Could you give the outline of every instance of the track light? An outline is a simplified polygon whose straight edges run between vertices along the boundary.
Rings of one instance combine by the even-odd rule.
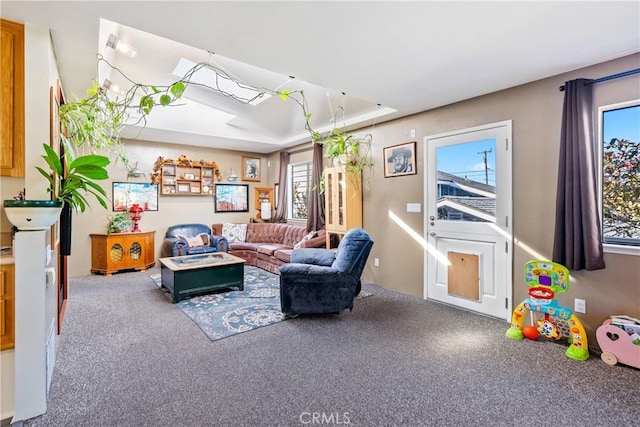
[[[117,85],[112,83],[109,79],[105,79],[103,83],[102,88],[107,89],[105,90],[110,90],[115,93],[119,95],[124,95],[125,91]]]
[[[127,55],[128,57],[135,58],[137,55],[137,50],[131,46],[128,45],[120,41],[118,37],[111,33],[106,44],[107,47],[110,47],[123,54]]]

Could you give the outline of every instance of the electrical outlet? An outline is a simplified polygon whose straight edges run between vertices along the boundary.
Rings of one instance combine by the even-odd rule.
[[[374,266],[378,267],[379,265],[379,258],[374,258]]]
[[[577,297],[574,301],[574,311],[578,313],[586,313],[586,301],[583,299],[577,299]]]

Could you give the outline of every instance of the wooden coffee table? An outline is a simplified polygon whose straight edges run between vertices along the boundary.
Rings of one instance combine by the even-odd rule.
[[[224,252],[160,258],[161,268],[161,284],[172,293],[172,302],[176,303],[185,298],[195,295],[223,289],[233,288],[244,289],[244,266],[245,260]]]

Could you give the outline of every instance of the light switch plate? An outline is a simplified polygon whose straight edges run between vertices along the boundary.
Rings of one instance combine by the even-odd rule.
[[[419,203],[407,203],[407,209],[406,207],[407,212],[421,212],[421,204]]]

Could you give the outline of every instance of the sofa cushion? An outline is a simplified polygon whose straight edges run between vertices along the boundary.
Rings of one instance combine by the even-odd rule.
[[[257,251],[258,247],[261,246],[261,243],[243,242],[235,242],[229,244],[229,248],[231,251],[242,250],[248,250]]]
[[[247,224],[242,224],[224,223],[222,229],[222,236],[226,237],[229,243],[242,242],[246,241],[247,228]]]
[[[305,248],[293,250],[291,257],[291,262],[311,265],[332,266],[336,258],[336,251],[322,248]]]
[[[277,259],[286,263],[289,263],[291,258],[291,254],[293,251],[293,249],[282,249],[275,251],[274,256]]]
[[[257,253],[273,256],[276,251],[282,249],[286,249],[290,248],[286,246],[281,244],[265,244],[258,246]]]

